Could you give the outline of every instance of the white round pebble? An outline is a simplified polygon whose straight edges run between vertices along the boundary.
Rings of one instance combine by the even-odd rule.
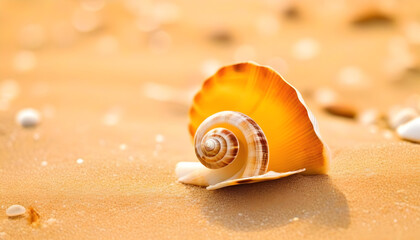
[[[41,164],[43,166],[47,166],[48,164],[48,162],[46,161],[42,161]]]
[[[410,108],[404,108],[395,112],[391,111],[388,118],[389,118],[389,126],[393,129],[395,129],[401,125],[413,119],[418,116],[417,112],[414,109]]]
[[[120,150],[124,151],[125,150],[126,150],[127,147],[126,144],[122,144],[119,146]]]
[[[17,113],[16,118],[17,123],[23,127],[32,127],[37,125],[40,121],[40,115],[38,111],[34,109],[30,108],[29,108],[21,110]]]
[[[420,117],[418,117],[402,125],[397,128],[397,135],[403,139],[415,142],[420,143]]]
[[[79,159],[78,158],[76,162],[78,163],[76,164],[81,164],[85,161],[84,160],[80,158]]]
[[[6,214],[9,217],[14,217],[19,216],[25,214],[26,210],[25,207],[24,207],[20,205],[13,205],[8,208],[7,207]]]

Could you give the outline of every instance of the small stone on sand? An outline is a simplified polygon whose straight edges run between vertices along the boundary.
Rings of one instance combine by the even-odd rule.
[[[85,161],[84,160],[80,158],[79,159],[78,158],[76,162],[78,163],[76,164],[81,164]]]
[[[30,108],[29,108],[19,111],[16,117],[16,120],[18,124],[24,127],[32,127],[37,125],[40,121],[40,115],[38,111],[34,109]]]
[[[397,135],[403,139],[408,140],[414,142],[420,143],[420,117],[418,117],[402,125],[397,128]]]
[[[7,207],[6,214],[9,217],[14,217],[22,215],[26,213],[26,211],[25,207],[24,207],[20,205],[13,205],[8,208]]]
[[[46,161],[42,161],[41,164],[43,166],[47,166],[48,164],[48,162]]]

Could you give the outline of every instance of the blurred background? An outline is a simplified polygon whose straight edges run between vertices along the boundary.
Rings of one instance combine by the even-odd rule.
[[[0,0],[0,82],[4,85],[16,83],[33,105],[58,103],[69,104],[76,102],[84,103],[86,99],[79,99],[83,93],[88,98],[100,98],[99,104],[119,104],[112,95],[116,95],[134,102],[157,101],[188,105],[191,96],[204,80],[222,66],[242,61],[253,61],[271,66],[306,95],[318,87],[329,87],[348,97],[358,105],[390,104],[401,99],[409,92],[419,92],[420,20],[420,4],[414,0],[395,0],[347,1],[343,0],[295,1],[151,1],[134,0],[114,1],[98,0],[64,1],[42,0]],[[3,96],[0,100],[0,110],[5,111],[13,103]],[[387,97],[391,90],[393,97]]]
[[[351,186],[348,175],[372,174],[365,164],[381,169],[386,158],[393,162],[405,146],[415,156],[415,145],[402,145],[385,124],[374,125],[395,105],[416,105],[420,110],[420,0],[318,0],[283,1],[265,0],[212,1],[76,0],[0,0],[0,209],[4,212],[11,203],[37,207],[45,227],[50,223],[60,226],[35,232],[23,221],[9,221],[3,213],[3,230],[14,239],[24,236],[42,239],[66,236],[97,239],[123,235],[135,236],[181,233],[177,226],[190,226],[191,234],[201,230],[206,210],[200,211],[200,196],[213,196],[199,188],[188,187],[176,183],[174,168],[178,161],[196,161],[187,128],[189,108],[194,94],[205,80],[222,66],[243,61],[252,61],[273,67],[289,82],[299,90],[319,121],[322,135],[333,152],[333,159],[341,162],[331,164],[335,183],[353,187],[341,189],[356,207],[351,213],[352,231],[369,231],[364,222],[367,218],[374,226],[388,228],[375,231],[384,235],[404,230],[416,234],[416,218],[396,219],[392,214],[401,214],[390,207],[372,214],[361,214],[359,205],[377,207],[371,199],[353,200],[361,188],[358,180]],[[340,215],[334,210],[338,205],[321,198],[310,203],[314,217],[331,205],[333,210],[324,218],[335,226],[339,219],[350,223],[346,202]],[[280,189],[297,189],[299,199],[309,199],[304,193],[308,191],[336,199],[320,178],[317,185],[309,181],[304,189],[292,185],[275,185]],[[19,110],[33,107],[40,116],[32,128],[19,127]],[[342,150],[354,148],[358,144],[394,150],[394,158],[388,153],[376,156],[374,151],[363,146],[360,152],[350,151],[335,158]],[[376,186],[381,190],[388,180],[389,173],[386,167],[376,184],[366,181],[364,186]],[[355,154],[379,159],[377,164],[361,159],[359,169],[351,163]],[[306,218],[299,207],[288,212],[285,222],[297,216]],[[321,235],[326,233],[319,225],[304,227],[306,236],[312,236],[315,227]],[[298,235],[294,224],[276,230]],[[279,207],[269,218],[272,222],[285,212]],[[400,173],[419,174],[404,170],[394,175],[396,179],[406,180]],[[209,213],[207,227],[213,227],[213,214]],[[401,186],[397,186],[388,196],[396,196]],[[222,228],[215,228],[210,233],[227,232]],[[354,121],[366,109],[367,116]],[[289,196],[290,205],[296,205],[294,198]],[[400,166],[412,166],[416,161],[412,161]],[[161,228],[153,234],[149,227]],[[390,145],[375,145],[391,141]],[[366,187],[366,192],[375,192]]]

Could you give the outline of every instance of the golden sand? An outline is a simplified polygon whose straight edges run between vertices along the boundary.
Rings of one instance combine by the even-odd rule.
[[[204,6],[201,2],[177,1],[181,16],[174,25],[165,25],[162,29],[172,37],[168,43],[166,34],[150,49],[147,41],[149,35],[130,29],[135,26],[121,4],[113,2],[102,9],[103,27],[91,33],[66,32],[63,40],[52,37],[39,49],[31,50],[36,58],[36,66],[23,72],[13,68],[14,56],[22,49],[16,38],[21,27],[33,21],[51,30],[57,28],[53,19],[63,20],[60,26],[65,25],[77,3],[54,4],[49,1],[0,1],[0,83],[9,78],[18,84],[20,92],[0,108],[0,239],[284,239],[418,239],[420,235],[420,145],[400,140],[384,126],[364,126],[355,120],[337,117],[321,111],[312,94],[318,87],[331,86],[343,101],[358,109],[374,108],[385,112],[391,105],[404,102],[407,97],[420,91],[419,72],[401,70],[394,76],[383,68],[391,40],[404,34],[405,20],[418,21],[419,2],[412,0],[393,8],[396,21],[390,26],[361,30],[350,21],[357,6],[340,15],[337,4],[334,11],[316,10],[311,3],[301,8],[300,18],[293,20],[280,19],[279,31],[268,37],[255,32],[267,33],[267,29],[255,30],[255,18],[271,12],[273,8],[256,1],[234,2],[216,1]],[[187,127],[188,104],[178,96],[187,96],[205,80],[201,63],[217,58],[221,65],[234,62],[236,48],[242,44],[253,45],[254,55],[242,50],[241,55],[260,63],[279,63],[283,77],[300,90],[319,123],[321,135],[332,151],[329,175],[307,176],[297,175],[274,181],[234,187],[213,191],[177,183],[174,168],[178,161],[196,161]],[[292,46],[301,38],[314,38],[319,44],[318,53],[312,59],[298,60],[293,57]],[[350,65],[358,66],[368,76],[362,85],[343,85],[336,81],[341,69]],[[39,216],[37,227],[28,225],[27,216],[13,219],[7,217],[5,209],[14,204],[35,208]],[[41,112],[41,121],[36,127],[24,128],[15,123],[15,115],[28,106]],[[218,19],[232,32],[233,44],[206,41],[207,29],[213,29]],[[151,82],[168,87],[175,97],[163,98],[144,94],[144,85]],[[120,45],[111,44],[111,51],[97,51],[98,38],[113,34]],[[410,44],[410,52],[419,57],[419,45]],[[268,61],[278,56],[285,60],[287,67],[280,61]]]

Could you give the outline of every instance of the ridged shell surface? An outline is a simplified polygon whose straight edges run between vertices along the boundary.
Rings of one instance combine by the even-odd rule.
[[[271,171],[283,173],[305,169],[304,174],[325,174],[328,166],[328,150],[320,137],[316,120],[304,102],[300,93],[286,81],[273,69],[250,62],[227,66],[222,68],[214,75],[205,81],[202,88],[196,95],[189,113],[190,120],[189,127],[190,135],[194,136],[200,125],[205,119],[214,114],[223,111],[235,111],[245,114],[255,121],[265,134],[270,151],[267,172]]]

